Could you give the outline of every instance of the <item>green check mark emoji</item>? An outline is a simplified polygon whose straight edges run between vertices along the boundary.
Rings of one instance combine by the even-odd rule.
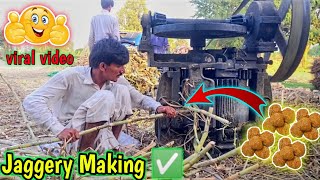
[[[174,153],[169,160],[165,165],[163,168],[161,161],[159,160],[161,159],[157,159],[156,161],[161,175],[162,174],[163,175],[168,169],[172,164],[178,156],[178,153]]]

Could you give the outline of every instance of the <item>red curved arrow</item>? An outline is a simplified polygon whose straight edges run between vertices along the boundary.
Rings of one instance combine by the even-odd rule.
[[[205,93],[203,89],[204,85],[203,83],[196,92],[189,99],[186,103],[187,104],[195,103],[199,104],[204,103],[212,103],[207,97],[212,95],[219,96],[227,96],[236,98],[242,101],[247,104],[253,109],[262,117],[264,116],[260,110],[260,105],[266,105],[265,101],[257,95],[250,91],[234,87],[224,88],[218,88],[206,91]]]

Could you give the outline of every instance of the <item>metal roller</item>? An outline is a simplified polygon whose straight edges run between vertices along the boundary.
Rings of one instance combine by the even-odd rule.
[[[284,20],[291,6],[292,13],[291,18],[291,23],[290,34],[288,40],[285,36],[285,33],[282,31],[280,25],[274,39],[282,55],[283,59],[280,66],[276,72],[271,78],[271,82],[278,82],[283,81],[289,78],[293,73],[296,69],[300,63],[304,53],[307,43],[309,35],[310,25],[310,0],[282,0],[279,8],[278,13],[282,21]],[[251,0],[243,0],[239,6],[232,15],[238,14]],[[264,57],[265,61],[269,60],[271,53],[267,52]]]

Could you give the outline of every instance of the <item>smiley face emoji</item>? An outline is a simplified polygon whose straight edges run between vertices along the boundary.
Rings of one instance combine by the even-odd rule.
[[[43,6],[35,5],[27,8],[21,13],[20,18],[18,13],[14,11],[9,13],[8,17],[9,21],[5,28],[5,37],[8,42],[12,44],[22,44],[26,39],[29,43],[37,45],[39,44],[43,44],[49,41],[51,44],[59,46],[66,44],[69,39],[69,35],[70,35],[68,27],[65,24],[67,19],[65,15],[60,15],[56,17],[54,15],[50,9]]]
[[[24,26],[26,34],[25,36],[26,40],[27,40],[32,43],[43,43],[49,40],[51,31],[53,26],[55,25],[55,19],[53,14],[49,9],[39,6],[28,7],[21,15],[20,18],[20,23]]]

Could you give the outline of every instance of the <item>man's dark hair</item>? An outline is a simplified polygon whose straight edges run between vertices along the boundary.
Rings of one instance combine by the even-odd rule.
[[[102,62],[108,65],[112,63],[119,65],[124,65],[128,63],[129,61],[129,53],[126,47],[116,40],[111,38],[107,38],[100,40],[95,44],[94,43],[93,47],[89,56],[89,63],[90,67],[95,68],[99,67],[99,64]]]
[[[111,6],[112,8],[114,5],[114,1],[112,0],[101,0],[101,7],[104,9],[106,9]]]

